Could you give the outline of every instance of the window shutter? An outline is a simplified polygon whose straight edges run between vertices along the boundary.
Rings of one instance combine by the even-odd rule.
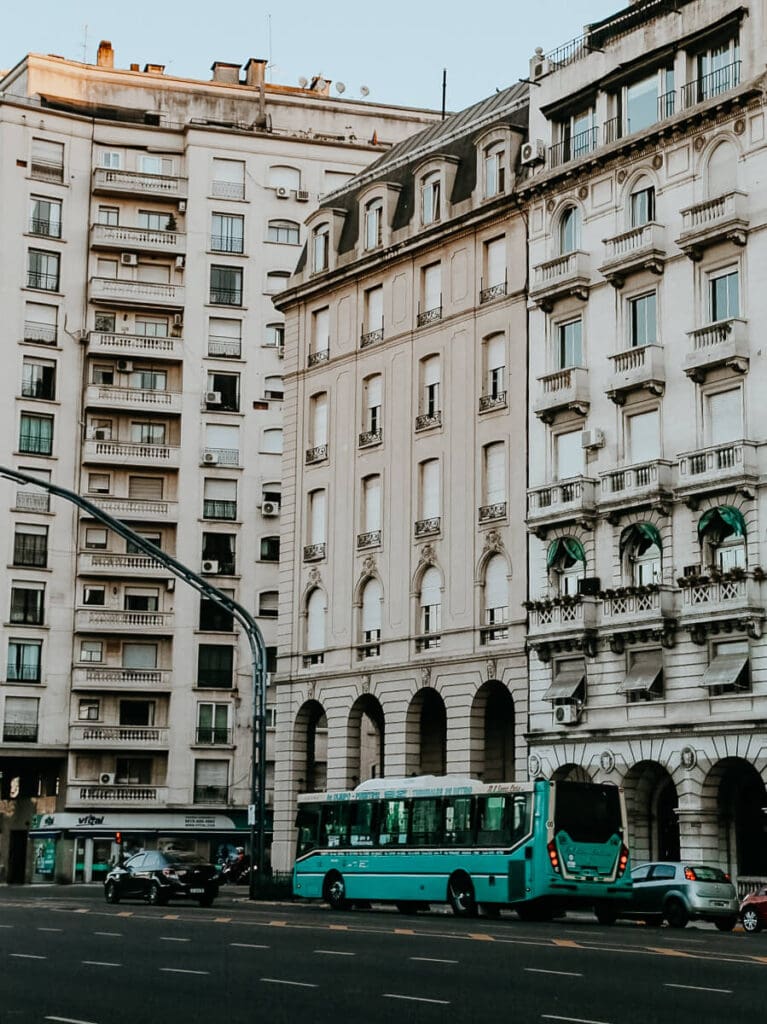
[[[487,281],[485,287],[490,288],[504,283],[506,276],[506,266],[505,239],[497,239],[487,243],[486,253],[487,257]]]
[[[557,435],[556,441],[557,461],[557,478],[561,480],[581,475],[583,471],[583,451],[581,443],[581,431],[573,431]]]
[[[209,323],[209,334],[211,337],[232,339],[233,340],[241,340],[242,328],[242,321],[228,318],[210,318]]]
[[[435,309],[441,305],[441,264],[434,264],[425,268],[423,273],[424,291],[424,311]]]
[[[439,516],[440,512],[440,468],[439,461],[435,459],[426,461],[422,465],[422,515],[425,520]]]
[[[375,287],[367,292],[367,330],[372,332],[381,329],[383,325],[383,286]]]
[[[315,311],[314,315],[314,336],[313,340],[315,352],[326,351],[329,347],[329,309],[326,308]]]
[[[157,664],[157,645],[151,644],[125,643],[122,648],[122,665],[125,668],[142,669],[155,669]]]
[[[506,497],[505,448],[504,443],[494,443],[485,447],[485,464],[486,494],[487,504],[492,504],[504,501]]]
[[[441,603],[441,577],[438,569],[432,566],[426,570],[422,579],[421,587],[420,600],[421,607],[439,606]]]
[[[62,143],[36,138],[32,139],[31,154],[33,163],[41,162],[39,163],[62,166],[64,161],[64,148]]]
[[[228,786],[228,762],[224,761],[202,760],[196,762],[195,769],[195,782],[198,787],[203,787],[207,786],[220,788]]]
[[[325,596],[321,590],[315,589],[309,597],[307,604],[307,650],[314,651],[325,649]]]
[[[38,719],[38,710],[39,700],[35,698],[15,697],[6,697],[5,704],[4,723],[9,724],[31,726],[36,726]]]
[[[240,184],[244,184],[245,176],[245,165],[243,161],[238,161],[214,158],[213,164],[214,168],[213,176],[216,181]]]
[[[488,339],[487,346],[487,368],[489,372],[501,368],[505,367],[505,337],[501,333]]]
[[[440,360],[438,356],[434,356],[424,360],[423,369],[424,387],[440,383]]]
[[[636,415],[629,418],[630,450],[630,460],[632,464],[649,461],[658,458],[660,454],[659,415],[657,410]]]
[[[326,493],[323,489],[312,492],[310,503],[310,544],[320,544],[325,542],[326,538]]]
[[[369,579],[364,588],[362,598],[362,632],[380,631],[381,627],[381,608],[382,590],[380,582],[375,579]]]
[[[314,446],[320,446],[328,443],[328,405],[327,394],[323,393],[314,397],[313,401],[312,432],[312,442]]]
[[[381,478],[377,476],[366,478],[364,484],[365,524],[364,528],[366,533],[381,529]]]
[[[291,167],[275,165],[269,168],[268,181],[269,187],[276,188],[299,189],[301,178],[299,170]]]
[[[209,478],[204,481],[204,498],[209,500],[224,501],[236,501],[237,493],[237,486],[236,481]]]
[[[485,586],[484,603],[486,609],[504,608],[508,606],[508,592],[507,565],[504,558],[499,555],[495,555],[488,562],[485,575]]]
[[[382,378],[379,374],[368,379],[366,391],[366,404],[368,409],[373,408],[380,407],[382,403]]]
[[[133,499],[144,500],[161,500],[163,496],[163,479],[160,477],[136,477],[130,476],[128,483],[128,497]]]
[[[708,396],[708,407],[710,422],[709,432],[711,443],[720,444],[743,438],[742,396],[740,388],[736,388],[714,394]]]

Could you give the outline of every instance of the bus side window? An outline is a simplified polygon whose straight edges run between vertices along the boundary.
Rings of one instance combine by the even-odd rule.
[[[417,798],[412,801],[411,810],[411,822],[409,842],[411,846],[441,846],[442,840],[440,823],[441,815],[440,799],[436,798]]]
[[[349,805],[340,803],[323,804],[321,836],[321,845],[330,848],[335,848],[348,845]]]
[[[500,795],[482,797],[478,798],[478,821],[477,844],[481,846],[506,845],[509,841],[509,830],[507,822],[507,807],[508,797]]]
[[[472,842],[472,831],[471,812],[472,802],[471,797],[449,797],[445,799],[443,808],[444,818],[444,830],[445,846],[470,846]]]
[[[298,829],[297,850],[297,857],[317,848],[319,844],[320,805],[310,807],[299,806],[295,824]]]
[[[522,839],[530,830],[530,822],[531,794],[525,793],[520,793],[513,796],[513,802],[511,810],[511,842],[514,843]]]
[[[407,802],[403,799],[398,800],[384,800],[381,805],[380,827],[378,840],[380,846],[403,845],[407,840]]]
[[[371,800],[353,802],[350,809],[350,846],[355,847],[369,847],[374,845],[373,840],[374,831],[373,826],[373,814],[376,804]]]

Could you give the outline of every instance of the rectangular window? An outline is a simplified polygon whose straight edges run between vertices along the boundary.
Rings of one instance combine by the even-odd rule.
[[[380,200],[375,200],[366,206],[365,215],[365,248],[369,250],[377,248],[382,242],[382,218],[383,208]]]
[[[227,744],[231,742],[231,735],[229,725],[229,704],[200,703],[198,707],[198,714],[196,738],[197,744]]]
[[[141,172],[145,174],[158,175],[173,175],[173,159],[155,155],[141,155],[139,159],[139,164]]]
[[[653,72],[651,75],[626,87],[625,93],[626,113],[626,129],[627,133],[637,132],[647,128],[656,123],[658,119],[659,81],[658,72]]]
[[[216,602],[201,597],[200,604],[199,630],[210,632],[233,632],[233,616]]]
[[[309,534],[307,540],[308,544],[313,545],[324,544],[326,540],[326,492],[322,490],[316,490],[309,495]]]
[[[100,701],[96,699],[84,699],[79,701],[78,716],[78,721],[98,721],[100,717]]]
[[[232,575],[236,572],[235,557],[235,534],[205,532],[202,536],[202,560],[215,562],[218,566],[217,573],[225,575]]]
[[[488,506],[506,501],[506,471],[505,448],[503,441],[486,445],[484,452],[485,456],[484,465],[485,502]]]
[[[23,340],[42,344],[55,345],[57,338],[57,330],[58,310],[57,306],[33,302],[26,302],[24,311]]]
[[[228,785],[229,765],[227,761],[197,760],[195,764],[194,775],[194,793],[193,798],[195,803],[210,804],[226,804],[228,800]]]
[[[164,317],[155,317],[144,314],[137,314],[134,321],[134,331],[137,336],[145,337],[164,338],[168,336],[168,319]]]
[[[137,226],[143,229],[151,231],[163,231],[170,230],[169,226],[172,222],[168,213],[164,211],[155,211],[139,210],[137,214]]]
[[[103,660],[103,641],[83,640],[80,646],[80,661],[84,663],[97,663]]]
[[[741,387],[737,387],[722,391],[711,393],[705,396],[705,406],[707,443],[712,444],[726,444],[743,438],[744,434],[743,419],[743,395]]]
[[[557,358],[558,362],[557,369],[564,369],[583,365],[582,341],[582,322],[580,318],[558,326],[558,343]]]
[[[162,500],[164,492],[164,481],[162,477],[131,476],[128,477],[128,497],[135,500],[146,500],[151,501]]]
[[[29,524],[23,524],[16,527],[14,535],[14,547],[13,562],[14,566],[45,568],[47,564],[47,551],[48,527]]]
[[[631,224],[632,228],[637,228],[655,221],[655,191],[654,187],[648,187],[633,192],[630,197],[630,202]]]
[[[32,197],[31,202],[29,232],[31,234],[55,238],[61,238],[61,220],[62,204],[60,200]]]
[[[329,349],[329,306],[316,310],[312,314],[312,353],[315,354],[322,352],[327,353]]]
[[[276,562],[279,561],[280,545],[280,538],[277,536],[261,537],[260,546],[260,561]]]
[[[242,321],[234,319],[210,317],[208,327],[208,344],[207,355],[222,358],[240,358],[242,346]]]
[[[212,193],[214,197],[240,200],[245,198],[245,161],[214,158],[212,172]]]
[[[215,688],[228,689],[232,688],[233,668],[233,657],[234,649],[229,646],[201,644],[198,651],[197,686],[203,688]]]
[[[421,463],[421,519],[428,519],[440,517],[440,464],[438,459],[431,459]]]
[[[626,417],[627,444],[627,454],[630,464],[634,465],[657,460],[660,456],[660,411],[656,409],[648,412],[632,415]]]
[[[630,340],[632,348],[641,347],[657,344],[657,297],[655,291],[645,295],[629,300],[630,328]]]
[[[54,420],[52,416],[38,416],[22,412],[20,420],[19,451],[28,454],[48,455],[52,454]]]
[[[56,363],[24,356],[23,364],[22,385],[22,397],[50,400],[54,400],[56,391]]]
[[[382,521],[381,512],[381,499],[382,495],[381,486],[381,477],[376,475],[366,478],[363,482],[363,503],[364,509],[363,532],[369,533],[381,530]]]
[[[122,659],[121,663],[123,668],[139,670],[153,670],[157,668],[158,648],[156,644],[125,642],[122,647]]]
[[[11,597],[10,622],[31,625],[42,625],[44,620],[44,584],[14,582],[11,586]]]
[[[97,216],[96,220],[98,224],[109,226],[118,226],[119,222],[119,208],[117,207],[99,205],[97,212]]]
[[[121,153],[117,151],[101,151],[99,154],[99,164],[101,167],[113,170],[118,170],[122,167]]]
[[[239,387],[240,379],[239,374],[230,373],[208,372],[207,384],[206,403],[208,408],[223,411],[239,411]]]
[[[373,332],[383,329],[384,316],[383,307],[383,286],[378,286],[367,290],[365,294],[366,316],[366,332]]]
[[[506,267],[506,241],[505,236],[485,242],[485,260],[483,289],[495,289],[506,283],[507,274]]]
[[[152,782],[152,758],[132,757],[117,757],[115,762],[116,772],[116,783],[123,785],[132,785],[149,786]]]
[[[235,480],[227,480],[207,477],[204,481],[203,518],[208,519],[237,520],[237,484]]]
[[[16,697],[6,697],[3,724],[3,741],[15,743],[36,743],[38,738],[38,714],[39,702],[38,698]]]
[[[28,253],[27,266],[27,287],[30,288],[57,292],[59,287],[60,254],[40,250],[30,249]]]
[[[430,312],[440,309],[442,305],[441,274],[441,263],[435,263],[423,268],[422,271],[422,312]]]
[[[441,216],[441,181],[438,174],[432,174],[423,180],[421,186],[421,216],[422,224],[426,226],[439,221]]]
[[[577,430],[556,434],[555,439],[556,478],[560,481],[583,475],[584,465],[581,431]]]
[[[215,304],[237,306],[242,306],[242,301],[243,270],[239,268],[219,266],[212,266],[210,276],[210,303]]]
[[[42,641],[34,641],[10,639],[8,645],[8,650],[6,680],[10,682],[22,682],[39,683],[41,679],[41,663]]]
[[[213,213],[211,231],[211,250],[239,254],[244,253],[244,217],[237,215],[230,215]]]
[[[735,318],[739,316],[739,274],[737,269],[730,269],[709,277],[709,314],[711,323]]]
[[[83,589],[83,604],[87,606],[98,606],[103,607],[105,604],[105,588],[101,586],[86,585]]]
[[[126,610],[154,612],[158,610],[159,602],[159,591],[155,589],[132,587],[127,587],[124,594],[124,609]]]

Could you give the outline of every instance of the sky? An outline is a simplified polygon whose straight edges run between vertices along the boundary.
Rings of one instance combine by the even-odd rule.
[[[345,98],[359,98],[362,85],[368,87],[371,101],[432,108],[441,107],[443,67],[447,69],[447,108],[457,111],[528,75],[528,61],[538,45],[548,51],[580,34],[585,24],[596,21],[626,6],[628,0],[476,0],[472,3],[389,0],[375,4],[307,0],[203,2],[199,0],[44,0],[29,4],[4,2],[0,38],[0,69],[9,69],[28,52],[50,53],[94,64],[98,41],[109,38],[114,46],[116,67],[150,63],[165,64],[167,74],[208,80],[213,60],[245,63],[250,56],[270,60],[269,80],[286,85],[299,85],[299,78],[317,75],[345,85]]]

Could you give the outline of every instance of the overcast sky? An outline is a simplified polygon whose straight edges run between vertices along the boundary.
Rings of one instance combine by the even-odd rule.
[[[549,50],[581,33],[584,24],[600,19],[626,6],[628,0],[444,0],[440,3],[411,0],[382,0],[378,3],[307,0],[227,0],[223,2],[190,0],[38,0],[34,3],[4,1],[0,37],[0,68],[11,68],[27,52],[53,53],[93,64],[99,39],[111,39],[116,52],[116,66],[126,67],[131,63],[164,63],[169,74],[207,80],[213,60],[244,63],[250,56],[270,59],[270,81],[296,86],[300,77],[318,74],[346,85],[346,97],[359,97],[361,85],[368,86],[371,101],[428,107],[440,107],[443,66],[448,72],[447,108],[458,110],[527,75],[529,58],[537,45]]]

